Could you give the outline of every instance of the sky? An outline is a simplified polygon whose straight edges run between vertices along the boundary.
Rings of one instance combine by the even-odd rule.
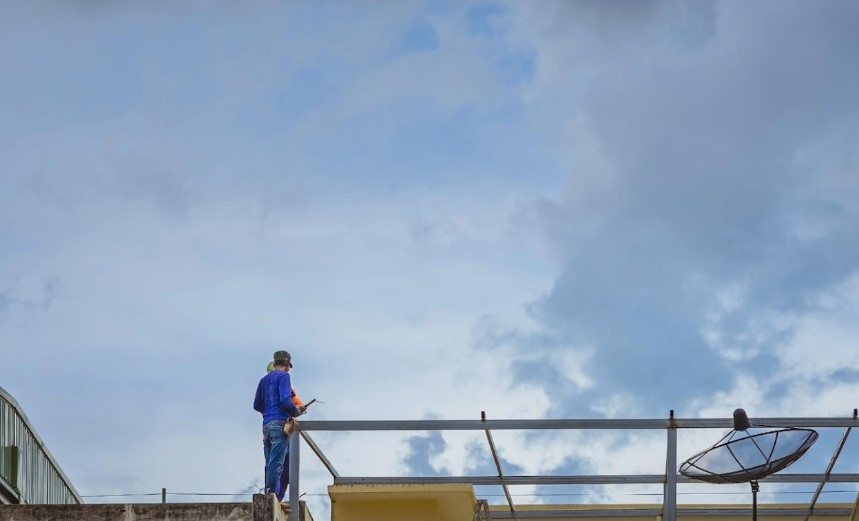
[[[160,501],[160,490],[224,496],[170,496],[171,501],[246,499],[263,485],[260,417],[251,408],[255,387],[274,351],[287,348],[294,357],[293,381],[304,399],[317,398],[308,420],[479,419],[604,418],[727,417],[739,406],[754,416],[850,416],[859,400],[859,4],[851,0],[779,1],[283,2],[58,0],[2,3],[0,22],[0,317],[0,385],[15,397],[79,493],[94,502]],[[665,467],[665,433],[499,432],[494,434],[507,474],[662,473]],[[314,437],[342,475],[445,475],[495,473],[483,433],[318,434]],[[301,485],[314,512],[325,512],[329,474],[307,451]],[[617,487],[588,487],[563,501],[658,501],[662,498],[621,496]],[[822,473],[841,432],[826,432],[802,463]],[[679,435],[681,461],[724,433],[698,431]],[[545,487],[516,487],[522,501],[555,501]],[[835,471],[858,472],[855,458],[842,458]],[[825,498],[853,502],[856,485],[839,484],[853,493]]]

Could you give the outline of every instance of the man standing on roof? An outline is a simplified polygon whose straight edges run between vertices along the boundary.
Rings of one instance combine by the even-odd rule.
[[[306,409],[302,406],[296,406],[292,400],[292,389],[289,370],[292,366],[291,356],[287,351],[279,350],[274,353],[273,360],[274,369],[260,380],[257,389],[254,402],[254,409],[262,414],[263,420],[263,438],[265,461],[265,493],[272,493],[279,492],[278,482],[283,470],[284,463],[288,450],[288,437],[284,432],[284,427],[289,418],[302,415]],[[282,496],[277,499],[282,500]]]
[[[283,500],[289,481],[289,454],[287,450],[284,460],[283,469],[281,473],[275,490],[275,494],[279,501]],[[306,407],[293,386],[291,395],[293,404],[297,407]],[[296,427],[294,418],[290,418],[284,427],[284,431],[289,438]],[[269,362],[266,369],[268,373],[274,371],[274,362]]]

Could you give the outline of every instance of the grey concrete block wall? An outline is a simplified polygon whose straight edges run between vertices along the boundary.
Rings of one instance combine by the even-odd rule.
[[[176,503],[160,504],[156,503],[136,504],[89,504],[67,505],[58,504],[20,505],[0,505],[0,521],[288,521],[288,515],[281,507],[274,497],[255,494],[250,503]],[[300,502],[299,515],[300,521],[313,521],[304,502]]]
[[[289,521],[289,515],[273,497],[256,494],[252,498],[253,504],[253,521]],[[313,517],[308,510],[305,502],[300,500],[298,516],[299,521],[313,521]]]
[[[0,505],[0,521],[254,521],[253,503],[205,503],[177,504],[130,504],[126,505],[110,504],[62,505]]]

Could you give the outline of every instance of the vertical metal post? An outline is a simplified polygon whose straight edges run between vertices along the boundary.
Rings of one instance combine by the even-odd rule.
[[[162,496],[162,504],[166,504],[166,488],[162,488],[162,492],[161,490]]]
[[[756,479],[750,482],[753,497],[752,516],[752,521],[757,521],[757,494],[759,490],[759,483]]]
[[[296,429],[289,437],[289,502],[290,508],[289,521],[299,521],[299,480],[300,458],[300,444],[301,436],[297,435],[300,428],[297,424]]]
[[[663,521],[676,521],[677,479],[677,426],[674,417],[674,410],[670,410],[670,424],[667,430],[666,476],[663,494]]]

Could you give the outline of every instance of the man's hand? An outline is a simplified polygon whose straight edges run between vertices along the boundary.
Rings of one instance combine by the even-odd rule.
[[[302,415],[305,414],[306,410],[306,406],[300,405],[298,406],[297,407],[298,411],[298,415]]]

